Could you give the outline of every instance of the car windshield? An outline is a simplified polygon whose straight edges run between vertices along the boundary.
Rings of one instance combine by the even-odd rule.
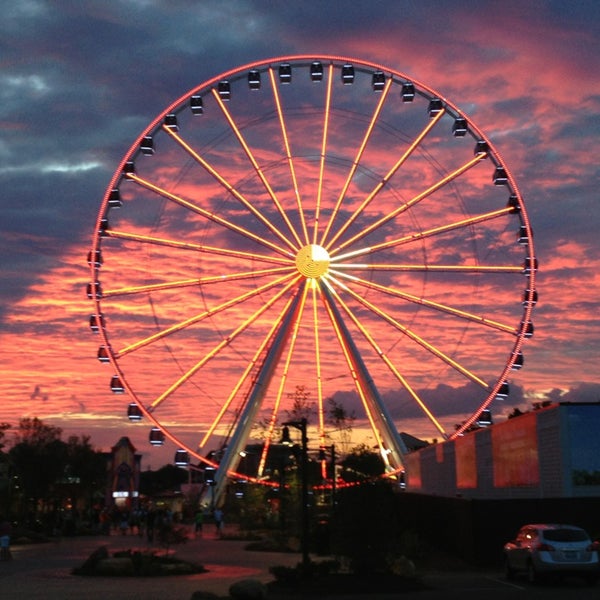
[[[576,529],[554,529],[544,531],[544,537],[547,541],[558,542],[580,542],[587,541],[589,538],[585,531]]]

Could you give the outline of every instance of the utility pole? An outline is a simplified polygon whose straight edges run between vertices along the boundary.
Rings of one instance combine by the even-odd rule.
[[[310,560],[308,547],[309,539],[309,511],[308,488],[308,449],[307,426],[307,419],[303,418],[298,421],[289,421],[282,424],[287,427],[293,427],[301,431],[301,436],[301,535],[301,541],[302,563],[303,567],[307,570]]]

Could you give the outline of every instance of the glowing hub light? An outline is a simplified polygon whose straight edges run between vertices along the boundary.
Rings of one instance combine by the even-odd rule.
[[[307,278],[317,278],[322,276],[327,273],[330,262],[330,258],[328,253],[322,246],[314,244],[309,244],[301,249],[296,256],[295,263],[299,272]]]

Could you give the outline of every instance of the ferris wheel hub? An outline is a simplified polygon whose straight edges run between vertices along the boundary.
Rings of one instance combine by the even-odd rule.
[[[328,270],[330,262],[330,256],[326,249],[319,245],[315,244],[309,244],[300,249],[296,257],[295,262],[298,271],[307,278],[317,278],[326,274]]]

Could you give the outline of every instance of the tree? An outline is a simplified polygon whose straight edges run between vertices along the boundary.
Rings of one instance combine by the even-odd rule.
[[[20,516],[30,515],[35,517],[38,512],[47,513],[54,513],[68,506],[75,507],[80,499],[82,507],[86,504],[91,505],[95,491],[104,490],[106,471],[106,461],[103,454],[93,449],[87,436],[71,436],[67,443],[61,439],[62,429],[44,423],[39,418],[25,418],[20,421],[18,429],[15,434],[15,442],[8,454],[21,491]]]
[[[0,425],[0,452],[2,452],[5,446],[4,440],[6,436],[6,431],[12,427],[11,424],[5,422],[1,422]]]
[[[46,425],[39,418],[25,418],[20,421],[18,430],[15,437],[16,442],[10,450],[9,455],[20,482],[26,503],[20,507],[22,511],[35,513],[41,501],[50,499],[52,485],[59,479],[64,468],[64,461],[66,454],[66,445],[60,439],[62,429]]]
[[[75,505],[79,498],[93,504],[94,493],[105,490],[107,476],[106,465],[106,459],[103,453],[95,450],[90,443],[90,437],[84,435],[80,436],[70,436],[66,444],[66,451],[63,472],[63,480],[66,485],[72,501]]]
[[[392,487],[389,482],[380,480],[372,484],[354,486],[340,490],[337,506],[331,524],[332,531],[331,540],[333,552],[348,559],[351,571],[366,576],[375,576],[392,572],[393,564],[401,554],[399,546],[402,532],[399,520],[399,512]]]
[[[288,420],[293,421],[299,421],[304,418],[309,422],[312,415],[314,415],[315,409],[315,403],[309,400],[310,396],[310,391],[303,385],[297,385],[294,392],[288,396],[293,401],[291,410],[287,410]]]
[[[47,445],[55,441],[60,440],[62,433],[62,429],[54,426],[48,425],[36,417],[32,418],[27,417],[20,420],[18,429],[16,433],[16,444],[25,443],[29,445],[38,447]]]
[[[343,452],[346,453],[350,444],[353,424],[356,418],[354,411],[349,414],[344,406],[333,398],[329,398],[327,401],[328,408],[327,415],[328,420],[333,426],[339,434]]]
[[[385,464],[380,454],[374,451],[365,444],[361,444],[353,449],[341,462],[343,470],[342,477],[345,481],[357,481],[379,477],[385,472]]]
[[[140,473],[140,493],[150,496],[167,491],[172,491],[179,488],[181,484],[186,482],[188,478],[188,473],[184,470],[174,465],[168,464],[155,471],[147,470]]]

